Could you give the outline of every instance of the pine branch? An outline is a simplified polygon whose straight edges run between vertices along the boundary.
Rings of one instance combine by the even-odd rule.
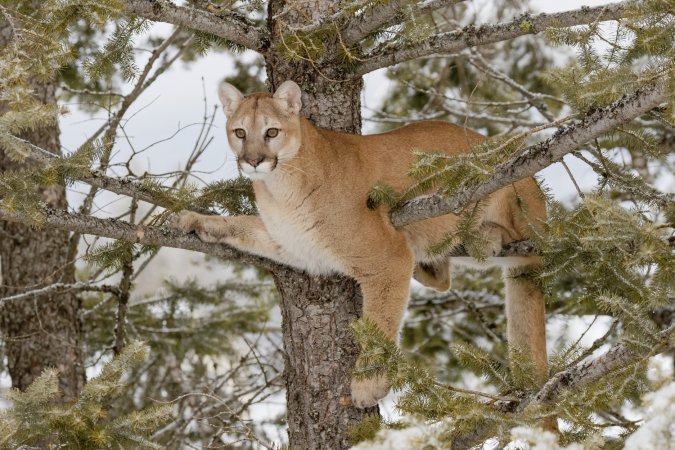
[[[380,29],[400,22],[405,19],[405,9],[410,7],[413,11],[417,10],[421,14],[425,14],[444,7],[448,7],[462,2],[466,0],[431,0],[414,5],[408,0],[390,0],[386,2],[368,9],[362,14],[349,21],[346,28],[343,32],[343,40],[346,46],[350,46],[355,44],[372,33]]]
[[[576,389],[609,375],[613,371],[663,352],[673,347],[670,341],[675,330],[675,326],[671,325],[668,329],[664,330],[657,335],[657,343],[648,354],[638,353],[621,343],[615,345],[602,355],[590,361],[580,363],[555,375],[535,394],[516,401],[498,401],[489,403],[502,413],[512,413],[521,412],[529,405],[554,402],[559,395],[565,390]],[[472,448],[486,438],[486,433],[490,431],[489,427],[480,425],[467,432],[453,436],[451,449],[456,450]]]
[[[356,76],[360,76],[380,68],[387,67],[409,60],[438,53],[454,53],[469,47],[489,44],[512,39],[523,35],[539,33],[550,27],[560,28],[591,23],[599,21],[616,20],[621,19],[631,5],[637,3],[633,0],[592,8],[587,7],[553,14],[544,13],[533,16],[527,13],[512,21],[493,25],[483,25],[477,28],[471,24],[459,30],[435,35],[423,42],[419,42],[401,47],[386,44],[378,48],[370,55],[364,58],[364,62],[356,68]]]
[[[256,51],[264,52],[268,44],[268,40],[260,29],[244,17],[232,11],[225,10],[214,13],[189,7],[177,6],[166,0],[124,0],[124,6],[126,12],[132,15],[143,17],[150,20],[169,23],[182,27],[211,34]]]
[[[43,209],[44,217],[44,226],[83,234],[87,234],[121,240],[128,242],[154,246],[178,248],[194,251],[226,259],[254,265],[263,268],[270,270],[281,267],[281,265],[262,257],[240,251],[226,245],[211,244],[201,241],[196,235],[188,234],[166,227],[160,227],[137,225],[114,219],[105,219],[49,208]],[[0,204],[0,220],[19,222],[25,222],[26,218],[16,213],[3,210]]]
[[[625,96],[608,106],[591,111],[581,120],[561,129],[551,137],[542,142],[526,148],[517,156],[505,162],[494,169],[494,176],[487,181],[474,186],[462,185],[452,197],[444,197],[438,194],[425,195],[410,200],[391,212],[392,224],[399,227],[421,220],[461,211],[466,205],[521,179],[532,175],[554,163],[559,161],[568,153],[572,152],[580,146],[620,125],[624,124],[654,108],[666,100],[668,93],[667,81],[660,80],[653,85],[641,88],[631,95]]]
[[[521,402],[518,406],[518,411],[523,411],[529,404],[549,403],[555,400],[562,390],[581,387],[597,380],[617,369],[662,352],[669,348],[669,342],[675,330],[675,325],[671,325],[668,329],[662,331],[656,336],[657,340],[656,345],[652,346],[648,354],[639,353],[622,343],[615,344],[604,354],[592,360],[580,363],[554,376],[542,387],[538,393],[529,399]]]

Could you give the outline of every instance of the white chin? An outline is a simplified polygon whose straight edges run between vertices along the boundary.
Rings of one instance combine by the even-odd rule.
[[[241,169],[243,174],[247,176],[253,180],[258,180],[262,179],[267,175],[273,170],[273,163],[266,161],[256,167],[254,167],[247,163],[240,164]]]

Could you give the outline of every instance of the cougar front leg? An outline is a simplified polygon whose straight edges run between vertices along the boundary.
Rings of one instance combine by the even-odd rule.
[[[405,255],[388,260],[386,264],[374,265],[369,268],[370,273],[364,273],[356,278],[360,285],[363,296],[363,317],[376,325],[390,339],[398,343],[401,324],[406,307],[409,295],[410,280],[412,275],[413,263],[412,252],[407,251]],[[390,386],[385,376],[377,376],[372,378],[362,379],[353,378],[351,385],[352,402],[356,407],[364,408],[373,406],[389,392]],[[357,361],[357,368],[361,363]]]
[[[284,259],[280,247],[272,240],[259,217],[255,216],[240,216],[228,217],[205,215],[187,211],[183,211],[174,219],[171,226],[187,233],[195,232],[202,241],[210,243],[221,243],[230,245],[242,251],[279,261]]]

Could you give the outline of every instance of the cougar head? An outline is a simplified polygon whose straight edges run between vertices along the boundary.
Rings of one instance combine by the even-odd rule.
[[[226,128],[229,144],[237,159],[239,167],[242,172],[253,179],[261,179],[295,156],[299,150],[301,139],[300,121],[301,91],[297,84],[292,81],[285,81],[273,95],[266,93],[255,93],[245,97],[234,85],[224,82],[219,86],[219,94],[227,119]]]

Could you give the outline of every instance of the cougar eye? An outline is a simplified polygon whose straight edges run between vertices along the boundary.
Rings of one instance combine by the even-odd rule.
[[[234,130],[234,132],[235,136],[241,139],[244,139],[246,136],[246,131],[240,128],[238,128]]]
[[[279,129],[275,128],[269,128],[266,133],[266,137],[273,138],[277,136],[279,132]]]

